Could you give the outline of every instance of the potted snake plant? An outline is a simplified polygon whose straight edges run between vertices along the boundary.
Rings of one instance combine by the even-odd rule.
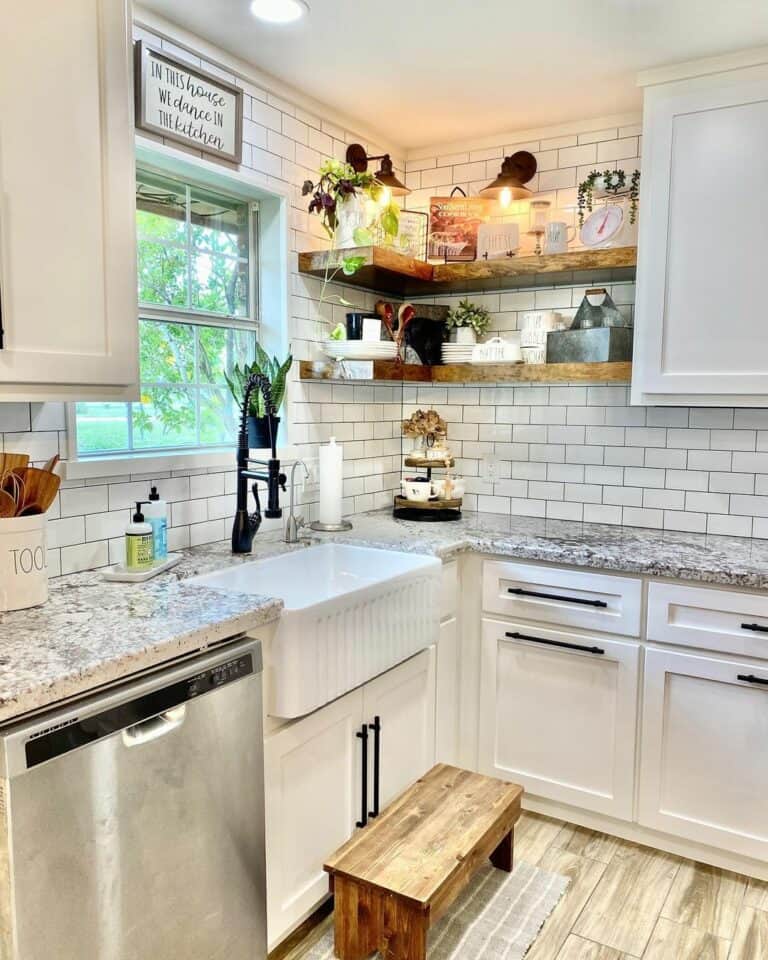
[[[261,373],[267,377],[270,383],[275,415],[268,416],[263,395],[259,390],[254,391],[251,396],[247,425],[249,448],[254,449],[264,449],[272,446],[272,438],[277,432],[280,422],[279,412],[285,397],[287,375],[294,358],[290,355],[281,363],[277,357],[270,357],[259,344],[256,344],[256,357],[252,364],[234,365],[231,377],[225,375],[226,381],[238,408],[242,405],[246,384],[250,376],[256,373]]]

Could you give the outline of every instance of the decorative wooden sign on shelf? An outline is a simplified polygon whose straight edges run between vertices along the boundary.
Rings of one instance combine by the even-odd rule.
[[[196,148],[213,156],[240,164],[242,157],[242,90],[232,84],[177,59],[158,47],[145,41],[136,41],[135,46],[135,73],[136,127]]]

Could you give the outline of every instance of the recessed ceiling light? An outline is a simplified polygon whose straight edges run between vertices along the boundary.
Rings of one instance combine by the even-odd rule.
[[[252,14],[257,18],[268,22],[282,24],[294,22],[309,12],[309,4],[304,0],[252,0],[250,8]]]

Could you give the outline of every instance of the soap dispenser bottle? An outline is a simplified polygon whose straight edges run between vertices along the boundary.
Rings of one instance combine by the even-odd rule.
[[[167,542],[167,503],[161,499],[156,486],[152,486],[144,512],[146,520],[152,528],[153,534],[154,557],[155,561],[165,561],[168,555]]]
[[[126,529],[125,536],[125,566],[128,571],[145,571],[152,568],[154,559],[153,536],[153,527],[146,521],[142,510],[143,502],[139,501],[136,504],[136,509],[131,522]]]

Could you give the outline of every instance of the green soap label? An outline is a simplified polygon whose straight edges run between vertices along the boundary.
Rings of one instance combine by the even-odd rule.
[[[136,534],[126,534],[126,568],[135,570],[140,569],[146,569],[152,566],[154,558],[153,541],[153,537],[151,533],[142,535]]]

